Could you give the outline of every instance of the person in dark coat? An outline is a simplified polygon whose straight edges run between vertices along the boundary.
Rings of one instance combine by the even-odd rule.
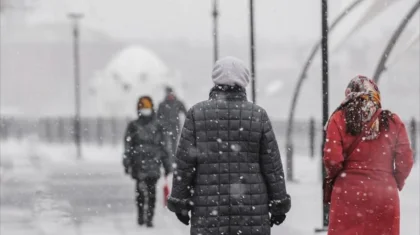
[[[157,114],[158,117],[162,122],[165,128],[167,136],[167,140],[170,146],[172,156],[171,157],[175,154],[176,150],[177,142],[180,130],[180,121],[179,117],[181,113],[187,114],[187,111],[183,103],[179,100],[177,98],[172,88],[168,87],[166,89],[166,96],[163,102],[159,106]]]
[[[139,99],[137,107],[138,111],[138,119],[129,123],[125,135],[125,149],[123,163],[126,173],[131,175],[136,182],[136,197],[138,212],[138,225],[144,225],[146,216],[146,226],[153,227],[152,219],[153,220],[156,197],[156,185],[161,173],[161,166],[163,165],[166,177],[171,172],[171,164],[169,160],[169,155],[165,147],[164,132],[154,112],[152,98],[145,96]],[[145,205],[145,198],[148,198],[148,205]],[[147,211],[144,210],[147,206]]]
[[[188,225],[190,220],[189,211],[191,211],[191,235],[237,234],[246,235],[270,235],[270,226],[279,225],[286,219],[286,213],[291,209],[291,199],[286,190],[284,174],[277,142],[268,115],[264,109],[248,101],[245,88],[249,82],[249,72],[243,62],[233,57],[228,57],[217,61],[213,70],[213,81],[216,85],[211,89],[209,100],[197,104],[188,111],[176,154],[172,192],[168,200],[168,209],[173,211],[181,222]]]

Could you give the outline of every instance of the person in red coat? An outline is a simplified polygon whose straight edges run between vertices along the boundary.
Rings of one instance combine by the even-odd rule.
[[[327,135],[324,150],[323,159],[327,174],[327,178],[335,179],[331,197],[328,235],[400,235],[400,206],[398,190],[401,191],[413,165],[413,155],[405,126],[397,115],[388,111],[382,111],[376,120],[369,122],[377,110],[381,108],[381,101],[379,89],[373,81],[363,76],[358,76],[352,79],[345,93],[346,97],[340,106],[332,115],[326,126]],[[352,154],[345,158],[344,154],[359,134],[363,136],[360,142],[355,148]],[[369,123],[373,123],[371,127],[363,127]],[[368,130],[364,134],[362,130]]]

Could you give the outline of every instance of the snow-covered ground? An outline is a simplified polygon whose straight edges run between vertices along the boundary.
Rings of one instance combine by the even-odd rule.
[[[49,235],[61,234],[66,235],[103,235],[128,234],[157,235],[170,233],[174,235],[188,234],[188,228],[180,223],[173,214],[164,208],[162,190],[158,190],[158,199],[157,214],[155,218],[155,228],[151,229],[141,228],[136,225],[134,202],[134,185],[132,180],[124,174],[121,165],[121,146],[107,147],[85,146],[83,150],[84,160],[76,160],[73,147],[61,145],[46,145],[29,138],[21,142],[0,142],[1,170],[0,235],[18,235],[22,234]],[[313,160],[305,156],[296,156],[295,168],[297,183],[288,183],[287,188],[292,197],[292,210],[287,216],[286,222],[279,227],[275,227],[272,234],[293,235],[303,235],[314,234],[314,229],[320,227],[322,222],[321,187],[321,167],[319,158]],[[418,162],[407,182],[406,188],[401,194],[401,235],[420,235],[419,223],[420,219],[419,196],[419,167]],[[158,189],[162,189],[163,181],[160,180]]]

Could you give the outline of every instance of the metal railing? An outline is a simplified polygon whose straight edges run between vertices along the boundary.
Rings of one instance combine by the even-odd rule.
[[[29,119],[13,117],[1,117],[0,122],[0,140],[22,140],[29,136],[36,136],[40,141],[55,144],[70,144],[74,143],[74,137],[75,133],[73,117],[52,117],[36,119]],[[81,143],[101,146],[104,145],[117,145],[122,143],[125,130],[130,118],[105,118],[100,117],[96,118],[82,118],[80,122],[81,126]],[[310,119],[297,121],[292,140],[295,146],[295,153],[299,156],[308,156],[312,158],[319,155],[321,151],[322,131],[322,124],[311,117]],[[411,139],[413,150],[418,154],[419,130],[419,122],[413,118],[405,123]],[[278,142],[283,144],[287,128],[287,121],[278,121],[274,120],[272,123]],[[286,149],[281,149],[283,158],[285,156]]]

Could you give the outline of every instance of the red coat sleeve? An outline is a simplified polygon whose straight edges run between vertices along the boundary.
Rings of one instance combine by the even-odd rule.
[[[339,113],[336,113],[331,119],[327,127],[326,134],[326,138],[323,152],[324,152],[323,160],[327,175],[328,178],[335,178],[338,173],[342,170],[343,166],[344,157],[343,156],[343,141],[340,129],[336,119],[340,118]]]
[[[414,163],[413,154],[407,132],[404,124],[397,115],[394,115],[394,120],[396,124],[397,128],[397,135],[394,152],[395,160],[394,159],[395,165],[394,174],[398,187],[400,191],[403,189],[406,179],[410,173]]]

